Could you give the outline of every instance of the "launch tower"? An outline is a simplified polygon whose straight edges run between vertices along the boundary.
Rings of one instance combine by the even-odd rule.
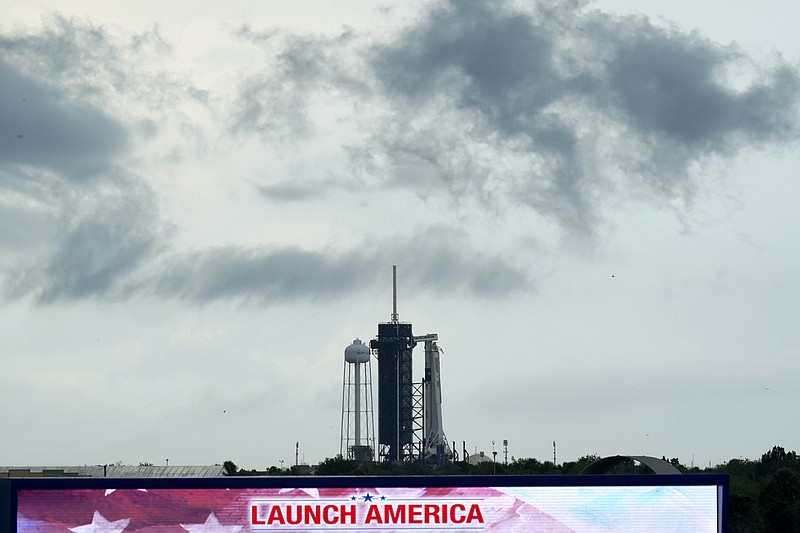
[[[390,322],[378,324],[378,336],[369,343],[378,362],[379,417],[378,440],[378,461],[402,461],[423,460],[428,463],[440,465],[452,460],[452,453],[445,437],[442,425],[440,370],[439,361],[438,334],[430,334],[414,337],[411,323],[400,323],[397,311],[397,293],[396,266],[393,266],[393,310]],[[418,342],[425,342],[425,375],[421,383],[414,383],[412,376],[412,351]]]
[[[418,452],[414,447],[413,387],[412,378],[412,353],[415,342],[412,333],[412,324],[399,322],[397,311],[396,284],[396,266],[393,266],[393,310],[390,322],[378,324],[378,336],[370,342],[370,346],[375,352],[378,362],[379,419],[378,436],[378,452],[380,461],[403,461],[413,459]]]

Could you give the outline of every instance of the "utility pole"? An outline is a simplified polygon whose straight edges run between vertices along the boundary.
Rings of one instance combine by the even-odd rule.
[[[554,439],[553,444],[553,462],[554,466],[557,466],[556,446],[556,441]]]

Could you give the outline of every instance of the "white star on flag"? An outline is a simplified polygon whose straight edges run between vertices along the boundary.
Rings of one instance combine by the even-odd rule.
[[[208,517],[204,524],[193,524],[185,525],[180,523],[181,527],[192,533],[237,533],[241,530],[243,526],[223,526],[219,521],[213,512]]]
[[[303,492],[313,498],[319,498],[319,490],[315,488],[310,488],[308,489],[302,489],[302,493]],[[279,490],[279,494],[282,494],[292,492],[299,489],[293,488],[283,488]]]
[[[111,522],[106,519],[97,511],[95,511],[93,516],[92,523],[68,529],[75,533],[119,533],[127,527],[130,521],[130,518]]]
[[[107,496],[114,493],[118,489],[106,489],[104,495]],[[143,492],[147,492],[147,489],[135,489],[138,491]]]

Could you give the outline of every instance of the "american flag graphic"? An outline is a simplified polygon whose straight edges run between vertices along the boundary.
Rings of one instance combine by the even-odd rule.
[[[283,489],[278,488],[242,489],[203,488],[197,489],[122,489],[24,490],[18,493],[17,531],[21,533],[33,532],[52,533],[235,533],[254,530],[263,531],[271,529],[264,526],[253,527],[253,505],[263,506],[268,502],[285,505],[289,502],[352,505],[359,506],[359,516],[364,517],[368,506],[421,504],[446,509],[457,508],[456,518],[466,518],[469,505],[478,505],[483,522],[459,525],[447,521],[442,513],[443,523],[363,524],[341,524],[334,526],[276,524],[273,530],[280,531],[422,531],[472,532],[479,531],[520,531],[563,532],[573,531],[554,518],[523,501],[500,490],[484,487],[448,488],[388,488],[371,487],[355,489],[331,488]],[[266,517],[268,512],[258,510]]]

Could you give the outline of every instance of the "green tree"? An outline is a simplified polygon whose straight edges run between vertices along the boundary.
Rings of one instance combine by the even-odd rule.
[[[355,473],[358,469],[359,465],[355,460],[345,459],[340,455],[333,458],[327,458],[317,466],[316,475],[326,476],[337,475],[355,475]]]
[[[434,469],[434,473],[441,475],[467,475],[472,472],[470,463],[462,461],[458,461],[443,465],[435,470]]]
[[[756,474],[761,477],[766,477],[771,475],[784,468],[792,469],[796,472],[800,471],[800,462],[795,451],[786,452],[783,447],[778,446],[774,446],[771,450],[763,454],[760,462],[756,469]]]
[[[708,473],[727,473],[729,477],[729,530],[739,533],[762,533],[764,529],[764,521],[762,509],[760,503],[760,495],[765,483],[758,480],[755,468],[761,463],[748,459],[732,459],[727,462],[704,470]]]
[[[568,462],[564,462],[561,466],[561,474],[579,474],[587,467],[591,464],[599,460],[601,456],[594,454],[581,457],[576,461]]]
[[[777,471],[761,492],[760,503],[766,518],[766,532],[785,533],[800,531],[800,516],[797,512],[800,508],[800,478],[791,470],[784,468]]]
[[[557,468],[552,462],[548,461],[542,462],[535,458],[521,458],[513,460],[511,464],[510,463],[509,474],[523,475],[551,475],[559,473]]]
[[[229,476],[236,476],[238,471],[238,467],[230,460],[226,460],[223,464],[223,471],[224,475]]]

